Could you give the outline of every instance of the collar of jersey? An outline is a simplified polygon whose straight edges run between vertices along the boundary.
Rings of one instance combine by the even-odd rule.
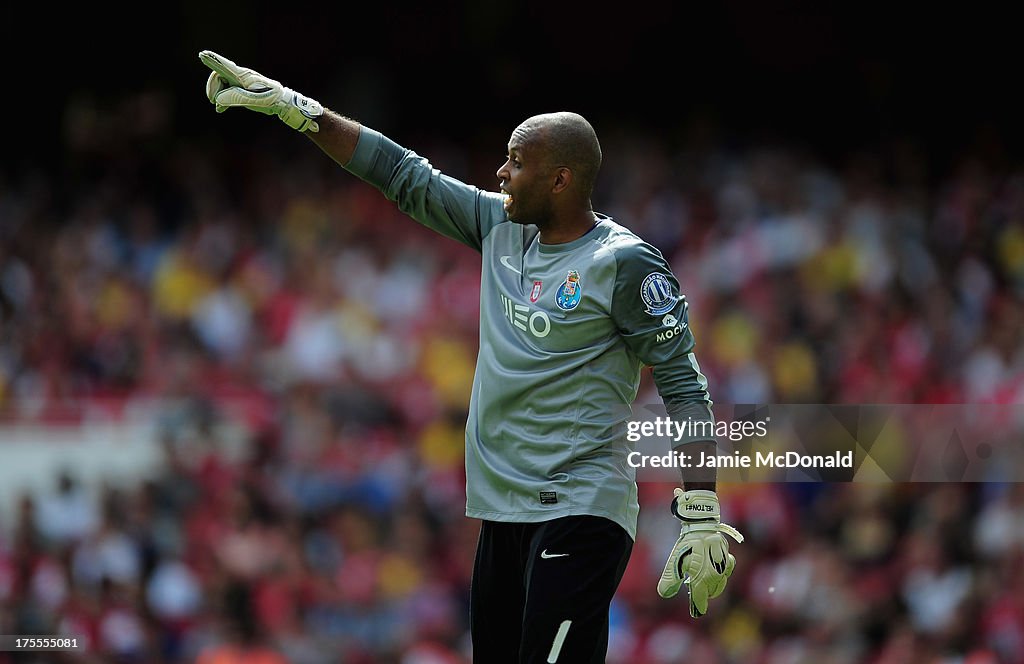
[[[602,222],[610,218],[605,215],[595,212],[596,221],[594,225],[581,237],[567,243],[553,244],[546,244],[538,240],[538,249],[540,253],[551,254],[569,252],[587,243],[593,239],[594,232],[600,227]]]

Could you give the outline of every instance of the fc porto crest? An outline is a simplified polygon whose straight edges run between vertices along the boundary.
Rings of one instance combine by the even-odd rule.
[[[655,316],[660,316],[669,312],[675,307],[678,299],[673,293],[672,285],[668,277],[661,273],[651,273],[643,280],[640,290],[641,297],[646,307],[646,313]]]
[[[531,303],[535,303],[539,298],[542,286],[542,281],[538,280],[534,281],[532,290],[529,298]]]
[[[579,305],[582,295],[582,284],[580,278],[579,272],[575,270],[570,270],[565,280],[559,287],[556,292],[556,304],[558,308],[565,311],[569,311],[575,308]]]

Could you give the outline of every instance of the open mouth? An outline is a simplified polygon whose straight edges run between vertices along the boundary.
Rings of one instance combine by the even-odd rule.
[[[514,197],[510,193],[503,189],[500,191],[505,195],[505,199],[503,204],[506,211],[508,211],[512,205],[514,201]]]

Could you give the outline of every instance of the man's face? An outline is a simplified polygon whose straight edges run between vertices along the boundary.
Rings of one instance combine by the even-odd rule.
[[[496,173],[500,183],[501,191],[506,194],[505,209],[509,219],[516,223],[543,226],[552,216],[552,200],[553,172],[545,158],[540,131],[524,129],[522,125],[514,131],[508,144],[506,161]]]

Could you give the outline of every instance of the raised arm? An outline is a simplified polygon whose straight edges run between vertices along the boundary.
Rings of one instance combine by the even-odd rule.
[[[356,149],[361,131],[361,126],[358,122],[338,114],[328,109],[324,109],[324,113],[318,121],[320,131],[314,132],[306,130],[305,134],[338,164],[344,167],[348,165]]]
[[[324,108],[320,103],[252,70],[238,65],[229,59],[211,51],[202,51],[199,55],[201,61],[212,70],[207,81],[206,95],[219,113],[236,107],[279,117],[286,125],[306,135],[337,163],[380,190],[405,213],[422,224],[481,252],[483,240],[494,226],[507,220],[501,194],[484,191],[443,174],[432,167],[428,161],[377,132]]]

